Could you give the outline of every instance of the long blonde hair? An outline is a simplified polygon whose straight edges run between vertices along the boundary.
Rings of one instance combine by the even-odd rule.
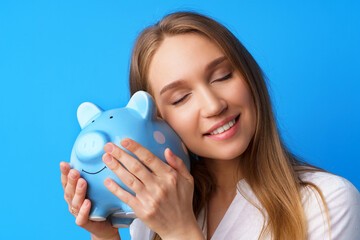
[[[323,202],[327,213],[326,203],[320,189],[314,184],[302,181],[299,177],[300,171],[324,171],[300,160],[289,151],[283,143],[278,131],[264,75],[256,61],[235,36],[225,27],[212,19],[200,14],[189,12],[177,12],[166,16],[158,23],[145,29],[138,37],[133,50],[131,62],[129,83],[131,95],[140,90],[152,92],[147,78],[148,70],[152,57],[165,37],[179,34],[194,33],[202,34],[210,39],[223,51],[235,69],[239,70],[244,77],[251,91],[255,103],[257,118],[255,134],[238,165],[242,174],[260,202],[262,206],[255,206],[262,212],[264,219],[267,214],[267,220],[264,224],[259,239],[269,231],[272,238],[281,240],[285,239],[302,240],[307,238],[307,225],[301,200],[300,191],[302,187],[308,186],[313,188],[317,191]],[[197,218],[202,208],[206,209],[207,201],[214,190],[214,179],[201,160],[191,159],[192,167],[191,172],[194,177],[195,185],[193,204],[194,213]],[[155,232],[153,239],[161,239]]]

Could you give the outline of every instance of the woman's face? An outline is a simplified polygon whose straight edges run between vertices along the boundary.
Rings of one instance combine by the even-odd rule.
[[[255,132],[256,116],[255,107],[250,90],[240,72],[234,69],[221,50],[214,43],[204,36],[192,33],[164,37],[165,38],[154,55],[149,67],[148,78],[161,117],[175,130],[189,150],[204,158],[229,160],[239,157],[247,148]]]

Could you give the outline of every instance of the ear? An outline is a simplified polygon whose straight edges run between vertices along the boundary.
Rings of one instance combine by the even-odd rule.
[[[103,111],[101,108],[94,104],[89,102],[83,102],[78,108],[77,113],[77,117],[79,124],[82,130],[85,126],[87,126],[89,121],[95,117],[97,118]]]
[[[151,120],[156,119],[156,112],[157,112],[155,103],[151,95],[144,91],[137,91],[131,98],[129,102],[126,107],[134,110],[138,112],[144,119]]]

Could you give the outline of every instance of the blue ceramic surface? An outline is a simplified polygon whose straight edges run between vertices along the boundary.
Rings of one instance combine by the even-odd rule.
[[[85,102],[80,105],[77,112],[77,116],[81,129],[81,131],[76,140],[71,153],[71,167],[79,171],[82,177],[87,181],[88,185],[87,197],[92,201],[92,208],[90,214],[90,219],[96,221],[103,221],[109,218],[114,226],[119,227],[127,227],[136,217],[131,208],[106,189],[103,182],[107,178],[111,178],[121,187],[131,193],[135,194],[127,187],[120,180],[102,161],[102,155],[105,153],[103,147],[107,142],[111,142],[120,147],[120,141],[124,138],[129,138],[134,140],[149,150],[165,163],[164,150],[169,147],[175,154],[183,160],[188,169],[190,169],[190,164],[188,154],[186,149],[177,135],[166,122],[156,116],[156,107],[154,101],[150,95],[142,90],[133,95],[126,107],[115,109],[105,111],[93,103]],[[135,157],[133,154],[127,151],[130,154]]]

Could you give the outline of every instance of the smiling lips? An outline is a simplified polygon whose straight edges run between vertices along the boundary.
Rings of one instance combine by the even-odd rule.
[[[82,171],[88,174],[97,174],[104,170],[106,167],[105,165],[101,170],[98,171],[93,173],[85,171],[83,168]]]
[[[239,126],[238,120],[240,115],[236,115],[228,118],[216,124],[205,134],[203,134],[207,137],[217,140],[224,140],[229,138],[235,134]]]

